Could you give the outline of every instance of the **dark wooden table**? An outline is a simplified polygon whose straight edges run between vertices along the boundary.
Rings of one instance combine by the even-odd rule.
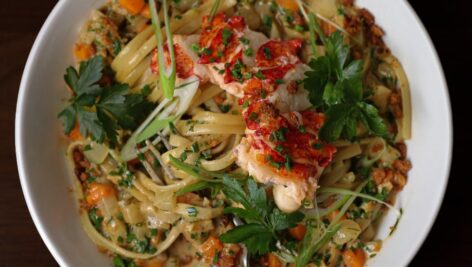
[[[470,99],[472,68],[471,56],[472,44],[472,23],[470,23],[470,10],[465,1],[451,0],[439,5],[428,1],[410,0],[411,3],[423,21],[435,44],[443,64],[449,84],[454,116],[454,157],[449,184],[444,202],[437,220],[430,234],[411,266],[472,266],[472,218],[470,208],[472,194],[467,182],[470,177],[470,150],[470,137],[466,140],[470,123]],[[3,0],[0,9],[0,173],[0,267],[43,266],[58,266],[37,233],[26,207],[19,183],[14,150],[14,118],[17,94],[21,76],[29,51],[40,28],[56,1],[52,0],[16,0],[12,1]]]

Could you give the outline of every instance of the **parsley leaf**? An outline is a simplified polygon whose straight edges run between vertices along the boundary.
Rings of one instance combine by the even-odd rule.
[[[274,203],[268,200],[266,192],[264,187],[259,187],[255,181],[251,179],[246,180],[245,186],[247,189],[243,188],[243,185],[238,181],[229,177],[223,177],[223,184],[222,191],[232,201],[240,203],[244,208],[229,207],[225,209],[225,213],[230,213],[243,219],[247,224],[236,227],[232,229],[220,236],[220,240],[225,243],[244,243],[249,251],[255,254],[262,255],[275,250],[275,246],[278,240],[277,237],[281,236],[276,232],[293,227],[305,217],[301,212],[296,212],[288,214],[284,213],[275,207]]]
[[[65,133],[68,134],[71,132],[75,125],[76,110],[75,109],[73,106],[68,106],[58,114],[58,117],[62,120],[64,128]]]
[[[237,227],[220,236],[220,240],[225,243],[244,243],[249,251],[253,253],[265,254],[267,252],[275,250],[275,240],[272,232],[263,225],[255,223],[251,223],[243,225]]]
[[[284,213],[276,207],[274,202],[268,198],[264,187],[259,187],[255,181],[244,175],[213,172],[208,171],[198,166],[192,165],[179,160],[171,156],[169,161],[173,166],[186,173],[200,180],[200,182],[188,186],[177,192],[177,196],[184,193],[206,189],[211,189],[212,193],[222,191],[228,199],[241,204],[244,208],[236,207],[226,207],[223,211],[227,214],[232,214],[244,220],[246,224],[234,228],[220,236],[220,240],[225,243],[244,243],[250,253],[255,254],[262,255],[275,250],[278,237],[283,236],[278,232],[294,227],[299,222],[304,219],[304,214],[298,211],[293,213],[288,214]]]
[[[275,230],[282,230],[294,227],[298,224],[297,223],[301,221],[304,217],[303,213],[299,212],[296,212],[288,214],[283,212],[278,209],[274,209],[273,213],[269,215],[269,219],[272,226],[273,225]]]
[[[98,215],[97,212],[98,211],[97,208],[92,208],[88,213],[89,218],[95,228],[100,231],[102,226],[103,219],[104,219],[103,217]]]
[[[89,60],[81,63],[78,71],[72,67],[67,68],[64,76],[64,80],[74,93],[73,97],[69,101],[69,105],[57,115],[63,122],[65,134],[69,134],[72,130],[77,122],[79,125],[81,135],[85,137],[89,135],[97,142],[103,143],[106,137],[112,147],[118,142],[117,137],[117,130],[122,129],[133,129],[137,127],[139,122],[149,113],[152,108],[152,104],[146,100],[145,96],[141,94],[130,94],[128,84],[115,84],[107,87],[103,87],[99,84],[104,68],[103,57],[97,56]]]
[[[103,57],[96,56],[87,61],[81,62],[79,70],[80,76],[76,73],[78,72],[74,71],[73,77],[65,80],[72,82],[71,87],[77,95],[84,93],[95,95],[99,94],[101,90],[100,87],[97,83],[102,77],[102,71],[104,67]],[[72,72],[71,67],[67,68]]]
[[[309,93],[309,99],[312,104],[326,114],[326,120],[320,132],[320,135],[323,141],[330,142],[337,140],[342,136],[347,139],[351,140],[356,137],[358,123],[360,122],[372,133],[378,136],[387,137],[388,133],[387,128],[376,107],[366,102],[363,98],[363,85],[362,80],[363,62],[359,60],[350,60],[350,50],[348,45],[344,44],[344,36],[338,31],[327,37],[319,30],[316,20],[312,20],[315,25],[311,27],[316,30],[325,46],[326,50],[326,55],[314,58],[309,62],[310,70],[305,73],[304,87]]]
[[[377,108],[370,104],[363,102],[362,102],[357,105],[361,112],[360,113],[360,117],[363,122],[363,123],[368,129],[370,131],[380,136],[385,136],[388,132],[382,118],[378,115],[378,111]]]

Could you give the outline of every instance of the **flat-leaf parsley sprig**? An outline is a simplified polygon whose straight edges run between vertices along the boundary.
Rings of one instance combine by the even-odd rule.
[[[363,67],[363,62],[360,60],[351,60],[349,46],[344,43],[344,38],[341,32],[337,31],[330,36],[325,36],[313,15],[310,20],[310,30],[314,36],[315,30],[326,48],[326,54],[322,56],[316,56],[308,63],[311,69],[305,73],[304,87],[309,93],[310,102],[316,107],[326,113],[326,121],[320,132],[320,136],[324,141],[331,142],[343,137],[352,140],[356,135],[358,122],[362,123],[368,131],[378,136],[387,137],[388,133],[387,128],[376,107],[366,101],[363,96],[363,85],[362,81]],[[314,42],[312,37],[312,45],[317,46]]]
[[[246,224],[234,228],[220,236],[220,240],[225,243],[243,243],[247,248],[250,253],[255,254],[262,255],[275,250],[279,235],[278,232],[296,226],[298,222],[302,221],[304,217],[303,213],[298,211],[288,214],[284,213],[275,207],[274,203],[267,198],[265,188],[258,186],[254,180],[250,179],[246,179],[247,193],[239,181],[228,177],[223,177],[223,185],[222,190],[225,195],[233,201],[241,204],[245,208],[233,207],[229,207],[225,208],[225,213],[232,214],[244,220]]]
[[[296,224],[304,219],[304,214],[298,211],[288,214],[284,213],[276,207],[274,201],[268,198],[264,187],[259,187],[255,181],[249,176],[235,173],[221,173],[208,171],[198,166],[189,164],[170,156],[170,162],[173,166],[186,173],[200,180],[199,182],[188,186],[178,192],[178,196],[184,193],[208,189],[212,189],[221,190],[229,200],[241,204],[243,208],[237,207],[229,207],[225,208],[225,213],[234,215],[244,220],[246,224],[236,227],[220,236],[220,240],[225,243],[241,243],[245,244],[249,252],[253,254],[263,255],[271,251],[275,251],[277,242],[281,236],[279,232],[296,226]]]
[[[112,147],[117,143],[117,130],[122,129],[134,129],[138,124],[148,113],[152,107],[151,103],[147,101],[145,95],[141,94],[129,94],[129,85],[117,83],[106,87],[102,87],[99,82],[102,77],[104,66],[103,58],[99,56],[95,56],[89,60],[81,63],[78,71],[73,67],[68,67],[64,76],[65,81],[73,92],[73,95],[69,101],[69,105],[57,115],[63,122],[65,134],[69,134],[78,122],[81,135],[85,137],[90,135],[92,139],[102,144],[106,137]]]

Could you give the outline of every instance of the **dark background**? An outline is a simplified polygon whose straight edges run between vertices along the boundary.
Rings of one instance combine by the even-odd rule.
[[[468,91],[472,90],[470,80],[472,73],[472,33],[471,10],[467,1],[452,0],[448,1],[431,1],[409,0],[424,23],[437,49],[447,77],[454,116],[454,153],[451,174],[447,191],[440,213],[429,236],[410,266],[472,266],[472,219],[470,207],[471,201],[469,197],[472,193],[466,183],[469,175],[470,153],[466,154],[470,142],[465,139],[470,120],[470,103]],[[17,94],[22,73],[29,51],[42,24],[57,1],[51,0],[2,0],[0,6],[0,180],[0,267],[31,266],[58,266],[37,233],[27,209],[21,190],[16,166],[14,146],[14,119]]]

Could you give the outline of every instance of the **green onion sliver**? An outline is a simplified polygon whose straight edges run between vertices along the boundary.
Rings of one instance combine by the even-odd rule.
[[[167,38],[167,44],[171,62],[170,71],[167,70],[165,65],[164,58],[164,49],[163,42],[164,44],[162,33],[160,27],[160,20],[157,11],[156,5],[154,0],[149,1],[151,14],[151,18],[157,43],[158,53],[159,81],[160,84],[163,91],[163,95],[168,99],[171,99],[173,97],[175,85],[176,77],[176,68],[174,48],[172,35],[168,13],[168,7],[167,0],[162,0],[164,19],[165,27]]]

